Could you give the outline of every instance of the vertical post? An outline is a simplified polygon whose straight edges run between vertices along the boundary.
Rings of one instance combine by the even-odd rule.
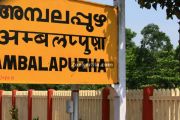
[[[12,93],[12,105],[14,109],[16,106],[16,91],[18,90],[13,90]]]
[[[52,99],[53,93],[53,89],[49,89],[48,92],[48,97],[47,110],[47,120],[52,120]]]
[[[110,120],[110,99],[109,101],[108,97],[110,93],[110,89],[107,87],[103,89],[102,92],[102,120]]]
[[[179,66],[180,64],[180,21],[178,22],[179,26],[179,31],[178,29],[179,35],[179,41],[178,39],[179,45],[179,52],[178,50],[179,54],[178,52],[179,62]],[[179,76],[180,74],[180,65],[179,67]]]
[[[114,6],[116,6],[118,10],[118,78],[119,84],[117,84],[113,85],[114,88],[116,92],[115,100],[114,104],[115,104],[114,108],[115,107],[114,119],[117,120],[126,120],[126,65],[125,67],[126,63],[125,57],[126,57],[125,51],[126,51],[125,34],[125,0],[114,0]]]
[[[0,120],[2,120],[2,100],[3,94],[3,90],[0,90]]]
[[[150,96],[153,96],[153,87],[146,87],[145,89],[144,87],[143,94],[143,117],[142,115],[143,119],[141,120],[153,120],[153,104],[151,99],[150,101]]]
[[[73,112],[70,113],[70,120],[73,120],[73,112],[74,112],[74,108],[73,108]],[[71,99],[72,99],[72,95],[71,95]],[[74,103],[72,102],[74,106]],[[74,101],[72,100],[72,101]],[[71,93],[72,94],[72,93]]]
[[[77,85],[73,85],[72,88],[72,94],[71,95],[73,103],[73,114],[71,114],[71,120],[78,120],[79,118],[79,86]]]
[[[33,90],[31,89],[29,90],[28,91],[28,120],[32,120],[32,100]]]

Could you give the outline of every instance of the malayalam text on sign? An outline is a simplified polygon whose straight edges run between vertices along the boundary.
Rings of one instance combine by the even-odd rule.
[[[39,0],[2,0],[0,3],[0,76],[0,83],[20,83],[31,84],[29,83],[38,84],[108,84],[117,83],[117,17],[117,12],[115,8],[110,6],[92,4],[80,1],[64,0],[45,0],[47,1]]]

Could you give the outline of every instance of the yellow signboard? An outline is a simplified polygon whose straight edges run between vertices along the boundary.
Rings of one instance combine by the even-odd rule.
[[[4,83],[47,84],[110,84],[118,82],[117,81],[117,13],[116,9],[110,6],[98,5],[75,0],[1,0],[0,3],[0,83]]]

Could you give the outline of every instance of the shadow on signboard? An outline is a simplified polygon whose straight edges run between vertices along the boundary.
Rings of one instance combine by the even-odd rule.
[[[114,11],[110,12],[106,9],[107,7],[104,10],[105,13],[107,13],[108,23],[108,25],[106,31],[104,31],[104,35],[108,38],[108,42],[107,40],[105,47],[107,51],[106,51],[108,55],[109,59],[109,62],[112,63],[113,63],[113,68],[110,68],[114,70],[112,70],[108,69],[107,74],[108,74],[108,78],[117,78],[117,70],[118,70],[117,67],[118,57],[117,59],[118,53],[117,54],[118,48],[117,46],[118,44],[117,40],[118,42],[117,37],[118,36],[116,33],[116,36],[111,36],[113,35],[109,33],[116,32],[117,32],[117,20],[111,20],[113,19],[117,19],[117,11],[114,7]],[[111,50],[113,51],[108,51],[109,48],[115,48],[113,49]],[[110,40],[115,40],[114,37],[115,39],[116,37],[116,41],[112,41]],[[116,21],[114,24],[113,21]],[[115,75],[116,77],[114,77]]]

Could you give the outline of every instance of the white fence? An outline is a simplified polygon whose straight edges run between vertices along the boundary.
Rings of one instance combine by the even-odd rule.
[[[91,90],[93,91],[80,91],[79,110],[79,114],[80,120],[101,120],[102,116],[102,92],[100,91],[95,91]],[[71,91],[55,91],[53,92],[52,103],[52,120],[68,120],[70,119],[70,115],[66,112],[66,101],[71,98]],[[45,91],[33,91],[32,100],[32,118],[39,118],[39,120],[47,120],[47,92]],[[17,91],[16,96],[16,105],[15,105],[18,110],[18,116],[19,120],[28,120],[28,92],[24,91]],[[6,91],[3,93],[2,102],[2,119],[5,120],[9,120],[11,119],[10,112],[11,108],[12,110],[12,92]]]
[[[154,90],[153,92],[153,96],[152,96],[148,99],[152,100],[153,106],[152,104],[153,110],[153,120],[180,120],[180,90],[178,89],[170,89],[172,90],[166,89],[160,89],[158,90]],[[127,120],[142,120],[143,108],[143,90],[131,90],[127,91]]]
[[[162,89],[160,90],[154,90],[153,95],[148,99],[152,100],[153,114],[153,120],[180,120],[180,91],[179,89],[175,89],[169,90]],[[95,91],[96,90],[93,90],[89,91],[80,91],[79,110],[79,120],[102,120],[102,106],[103,94],[101,90]],[[127,120],[143,120],[143,90],[127,90]],[[66,112],[66,101],[71,98],[71,91],[54,91],[52,97],[52,120],[69,120],[70,118],[69,114],[67,113]],[[47,104],[48,102],[47,95],[47,91],[33,91],[32,98],[32,118],[36,118],[39,117],[39,120],[50,120],[46,118],[48,113],[49,115],[47,108],[48,108]],[[18,114],[19,120],[28,120],[28,116],[29,112],[28,107],[28,92],[26,91],[17,91],[16,94],[16,106],[18,110]],[[10,91],[5,91],[3,92],[2,103],[2,112],[1,114],[2,120],[10,120],[11,118],[9,110],[12,108],[12,92]],[[107,120],[115,120],[113,119],[114,109],[114,99],[112,94],[108,97],[110,105],[110,118]],[[106,114],[108,113],[103,113]]]
[[[180,120],[180,91],[179,89],[175,89],[169,90],[161,89],[163,90],[154,90],[154,93],[152,97],[151,96],[151,100],[153,100],[153,119],[156,120]]]

